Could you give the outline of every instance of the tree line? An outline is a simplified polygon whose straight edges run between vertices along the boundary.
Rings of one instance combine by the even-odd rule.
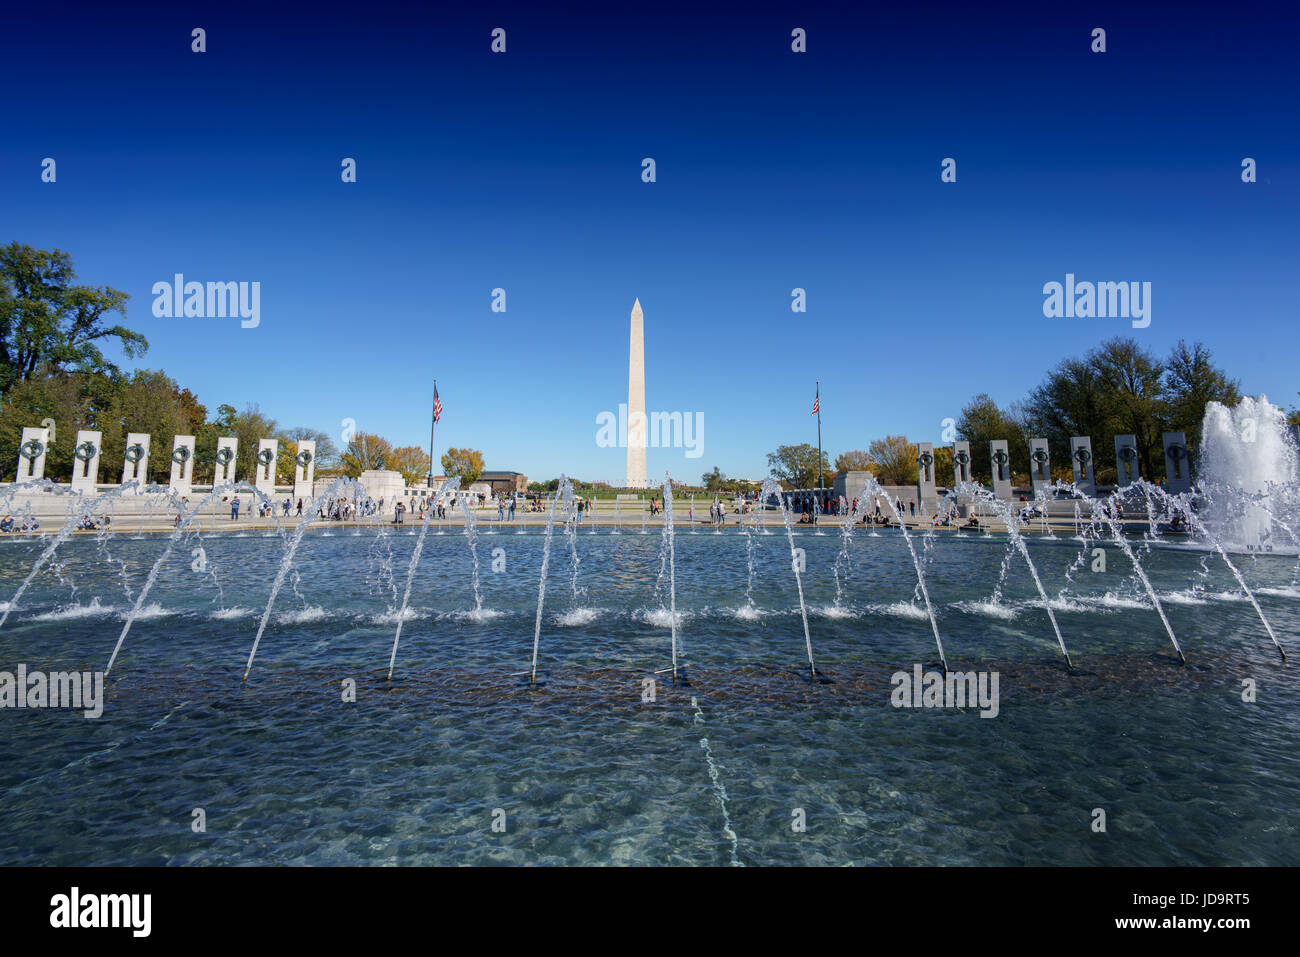
[[[100,480],[106,483],[121,480],[128,432],[151,435],[147,480],[163,484],[169,480],[174,436],[195,435],[193,480],[200,485],[214,481],[217,438],[232,436],[238,440],[234,474],[241,479],[253,476],[259,439],[278,440],[277,485],[293,482],[299,441],[315,441],[316,475],[357,477],[365,468],[388,468],[401,472],[409,484],[427,476],[429,454],[414,446],[397,447],[382,437],[360,432],[348,436],[341,453],[328,432],[305,426],[285,427],[250,403],[241,411],[229,404],[219,404],[212,415],[196,395],[160,370],[124,371],[104,355],[103,345],[116,342],[129,359],[146,354],[148,339],[124,326],[129,295],[111,287],[80,285],[69,253],[12,242],[0,248],[0,478],[15,479],[22,428],[53,422],[52,439],[46,451],[46,476],[59,477],[72,474],[77,430],[101,431]]]
[[[983,392],[970,400],[955,420],[951,436],[935,441],[935,468],[941,484],[953,475],[951,437],[970,441],[974,479],[986,485],[992,481],[988,441],[1007,440],[1013,483],[1029,485],[1029,439],[1036,436],[1048,439],[1054,480],[1072,478],[1069,440],[1073,435],[1092,438],[1097,483],[1113,484],[1117,479],[1113,436],[1134,435],[1142,475],[1157,478],[1164,475],[1162,432],[1184,432],[1189,452],[1195,457],[1200,441],[1200,428],[1207,406],[1212,400],[1232,407],[1242,399],[1240,383],[1215,364],[1207,346],[1180,340],[1163,359],[1130,338],[1116,337],[1079,356],[1060,361],[1025,398],[1002,407]],[[781,446],[767,456],[771,473],[787,488],[815,488],[819,469],[827,476],[827,486],[836,472],[870,470],[883,485],[911,485],[917,482],[918,444],[904,435],[890,435],[871,441],[866,449],[839,453],[832,469],[827,455],[808,444]],[[1300,410],[1291,409],[1288,421],[1300,424]]]

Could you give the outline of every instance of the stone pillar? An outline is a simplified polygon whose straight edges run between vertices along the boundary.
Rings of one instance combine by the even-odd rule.
[[[102,433],[98,431],[78,430],[74,448],[73,471],[71,485],[74,492],[85,495],[94,496],[97,492],[98,472],[102,441]]]
[[[128,433],[124,459],[124,466],[121,485],[134,481],[138,484],[131,490],[132,494],[142,494],[148,483],[148,464],[151,435],[142,433]]]
[[[1012,496],[1012,486],[1008,444],[1007,440],[993,440],[989,442],[992,474],[991,479],[992,490],[996,497],[1005,500],[1010,500]]]
[[[178,435],[174,437],[173,451],[171,455],[171,469],[169,488],[174,492],[184,497],[191,494],[195,444],[195,437]]]
[[[1070,438],[1071,461],[1073,472],[1073,478],[1076,490],[1092,498],[1096,493],[1096,483],[1094,471],[1095,461],[1092,450],[1090,437],[1075,436]]]
[[[1129,486],[1140,477],[1140,467],[1136,436],[1130,435],[1116,435],[1114,439],[1118,477],[1117,482],[1118,487],[1123,488]]]
[[[958,440],[952,443],[954,470],[954,486],[974,481],[971,465],[970,446],[968,441]]]
[[[938,503],[936,485],[936,473],[933,444],[921,441],[918,445],[918,505],[922,512],[928,515],[933,515],[937,510]]]
[[[215,461],[214,486],[235,482],[235,470],[238,442],[237,438],[233,437],[218,438]]]
[[[50,441],[49,428],[25,427],[22,432],[19,453],[19,458],[15,482],[21,483],[39,480],[44,477],[44,470]]]
[[[1050,490],[1052,483],[1050,465],[1050,454],[1047,438],[1031,438],[1029,442],[1030,458],[1030,473],[1031,483],[1035,496],[1041,491]]]
[[[1188,491],[1191,487],[1191,478],[1190,459],[1186,447],[1185,434],[1181,432],[1165,432],[1163,436],[1163,441],[1166,470],[1166,491],[1172,494]]]
[[[302,440],[298,442],[298,451],[295,462],[295,475],[293,496],[295,506],[298,499],[302,499],[305,510],[311,501],[314,478],[316,444],[314,440]]]
[[[278,453],[278,441],[274,439],[261,439],[255,461],[255,478],[254,485],[258,490],[269,497],[273,497],[275,493],[276,469],[276,461]]]
[[[628,488],[645,488],[647,483],[646,448],[648,440],[648,425],[645,409],[645,382],[644,359],[643,314],[638,297],[631,312],[629,358],[629,383],[627,413],[627,471],[626,480]]]

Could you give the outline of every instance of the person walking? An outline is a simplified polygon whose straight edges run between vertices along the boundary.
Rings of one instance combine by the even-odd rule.
[[[231,520],[238,520],[239,516],[239,500],[237,496],[232,498],[232,503]]]
[[[511,494],[509,501],[509,507],[508,511],[509,515],[509,519],[512,523],[515,519],[516,505],[516,498],[514,494]]]

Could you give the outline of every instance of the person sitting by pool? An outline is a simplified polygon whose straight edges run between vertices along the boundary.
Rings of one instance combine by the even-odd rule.
[[[21,531],[34,531],[39,529],[39,523],[34,516],[27,516],[24,521],[21,527]]]
[[[12,515],[6,514],[2,520],[0,520],[0,532],[8,533],[13,531],[14,525],[14,519]]]

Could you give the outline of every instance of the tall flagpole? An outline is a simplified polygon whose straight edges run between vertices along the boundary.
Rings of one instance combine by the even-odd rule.
[[[821,491],[824,484],[824,477],[822,467],[822,457],[821,442],[820,419],[819,384],[817,380],[816,387],[817,421],[818,427],[818,454],[819,476],[818,489],[819,493],[818,498],[821,499]]]
[[[436,411],[431,408],[430,460],[427,483],[428,490],[431,495],[433,489],[434,467],[434,432],[436,424]],[[433,401],[435,406],[437,401],[436,378],[433,380],[434,386],[434,397]]]

